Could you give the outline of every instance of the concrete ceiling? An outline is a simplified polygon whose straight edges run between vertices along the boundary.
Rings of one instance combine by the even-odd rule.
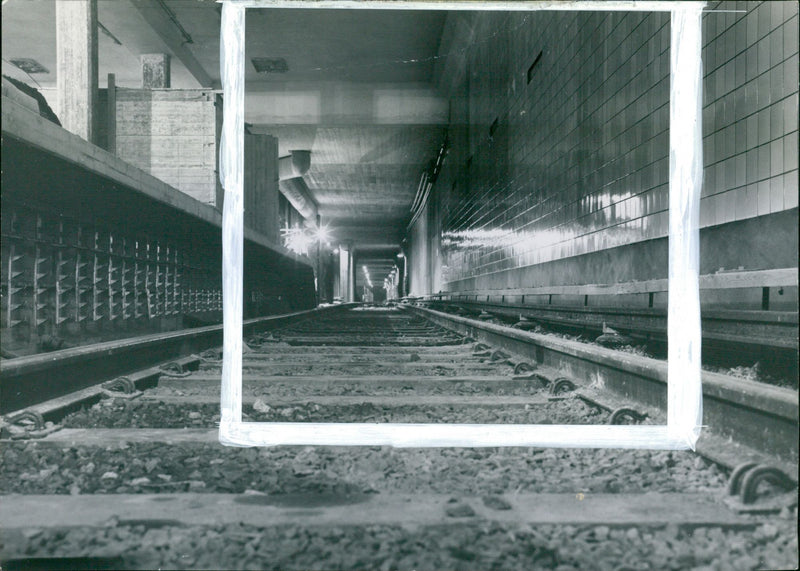
[[[46,91],[56,89],[56,65],[55,0],[4,0],[2,7],[2,72]],[[117,86],[135,88],[141,87],[140,53],[176,53],[169,45],[174,44],[178,50],[179,33],[161,35],[145,18],[137,3],[126,0],[98,0],[98,29],[99,85],[105,87],[108,73],[115,73]],[[172,63],[172,86],[178,88],[195,88],[203,86],[187,68],[182,58],[174,57]],[[9,62],[17,58],[33,58],[45,67],[50,73],[27,75]],[[218,81],[219,73],[217,69],[214,73]],[[149,4],[156,5],[155,0],[151,0]]]
[[[247,69],[246,119],[252,132],[278,136],[281,156],[294,149],[311,151],[311,169],[304,178],[334,241],[353,241],[357,251],[369,251],[374,268],[373,282],[382,283],[386,264],[394,264],[421,173],[435,157],[442,142],[448,118],[448,102],[435,88],[433,79],[447,12],[268,8],[247,10]],[[98,0],[100,86],[104,86],[107,73],[114,73],[119,87],[141,86],[140,53],[171,53],[173,88],[219,87],[219,5],[212,0]],[[56,86],[55,0],[4,0],[2,24],[3,72],[42,88],[46,95]],[[258,73],[250,58],[282,58],[289,69],[283,73]],[[19,57],[37,59],[51,73],[27,75],[8,62]]]

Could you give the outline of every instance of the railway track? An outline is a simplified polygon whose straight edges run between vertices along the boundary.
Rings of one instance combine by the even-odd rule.
[[[683,451],[502,448],[280,447],[247,449],[222,447],[217,440],[221,364],[215,348],[162,367],[151,367],[121,380],[29,407],[16,424],[4,426],[3,461],[0,483],[5,538],[2,552],[3,568],[178,568],[465,569],[782,568],[795,565],[798,547],[795,530],[796,498],[781,492],[787,476],[742,469],[729,479],[731,464]],[[661,412],[590,388],[586,379],[567,377],[557,368],[481,342],[418,313],[390,308],[345,308],[247,335],[243,366],[244,420],[286,422],[329,422],[591,424],[664,421]]]

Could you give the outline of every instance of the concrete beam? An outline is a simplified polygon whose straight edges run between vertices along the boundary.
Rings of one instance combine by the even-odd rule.
[[[131,4],[136,8],[144,19],[153,30],[169,48],[173,55],[181,61],[186,68],[202,87],[215,87],[212,79],[200,63],[186,46],[187,41],[170,17],[162,3],[149,0],[130,0]]]
[[[319,200],[319,213],[327,219],[350,219],[359,218],[363,219],[376,218],[395,217],[399,206],[407,208],[410,198],[403,202],[397,201],[387,201],[387,204],[381,204],[371,200],[363,202],[358,202],[354,199],[351,203],[346,205],[334,204],[326,204]]]
[[[2,77],[2,96],[14,101],[37,115],[39,114],[39,106],[37,101],[29,95],[23,92],[10,81],[6,77]]]
[[[97,14],[97,0],[73,0],[68,2],[56,2],[57,74],[57,87],[59,107],[59,117],[63,127],[91,143],[95,134],[95,113],[98,87]]]
[[[249,82],[246,97],[246,121],[255,127],[262,129],[278,125],[446,125],[449,118],[448,100],[429,85],[415,84],[361,84],[351,82],[282,83]]]
[[[398,248],[400,240],[400,232],[393,229],[382,234],[375,232],[360,232],[356,229],[350,228],[341,228],[332,223],[330,226],[330,231],[335,240],[346,241],[351,240],[357,244],[360,252],[377,251],[382,251],[393,248]]]

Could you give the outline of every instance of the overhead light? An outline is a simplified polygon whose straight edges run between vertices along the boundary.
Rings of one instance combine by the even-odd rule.
[[[10,59],[11,63],[23,71],[29,74],[33,74],[50,73],[50,71],[33,58],[18,58],[16,59]]]
[[[402,259],[403,258],[405,257],[403,252],[401,252],[397,254],[397,257]]]
[[[298,254],[307,254],[312,241],[310,237],[306,235],[304,230],[300,228],[286,228],[281,230],[283,237],[284,246],[290,250]]]
[[[314,240],[325,243],[329,242],[331,237],[330,232],[328,226],[321,225],[312,229],[312,235]]]
[[[258,73],[285,73],[289,71],[288,64],[284,58],[274,58],[256,57],[251,59],[252,64]]]

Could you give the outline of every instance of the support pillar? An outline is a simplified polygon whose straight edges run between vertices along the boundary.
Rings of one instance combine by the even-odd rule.
[[[324,285],[322,257],[321,221],[321,217],[318,213],[316,216],[316,245],[315,260],[316,272],[316,296],[317,306],[324,302],[323,289]]]
[[[353,301],[354,283],[351,278],[353,266],[352,261],[352,246],[349,244],[340,244],[339,249],[339,290],[342,301],[346,303]]]
[[[116,154],[116,93],[115,74],[109,72],[107,82],[107,112],[106,121],[107,125],[106,148],[111,154]]]
[[[404,252],[401,251],[398,255],[400,262],[398,266],[399,279],[398,282],[398,296],[401,298],[408,296],[407,281],[407,257]]]
[[[332,280],[332,294],[334,299],[336,298],[343,299],[344,297],[341,292],[340,282],[341,276],[340,269],[332,264],[331,270]]]
[[[349,262],[348,267],[348,302],[354,302],[356,298],[355,297],[356,270],[355,257],[355,247],[351,245],[349,250],[350,250]]]
[[[95,130],[95,112],[97,100],[98,78],[97,0],[56,1],[57,77],[57,84],[59,111],[59,118],[64,128],[90,142],[94,142]]]
[[[140,57],[142,73],[142,87],[146,89],[171,88],[170,56],[167,54],[158,53],[156,54],[142,54]]]

